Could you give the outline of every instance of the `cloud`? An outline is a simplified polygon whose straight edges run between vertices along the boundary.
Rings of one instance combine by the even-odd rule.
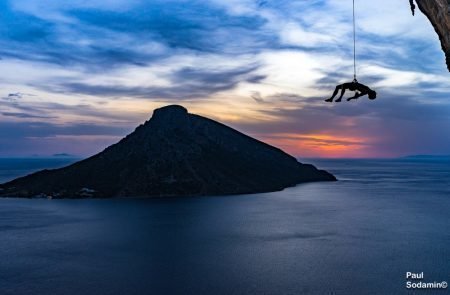
[[[234,127],[272,143],[278,143],[293,154],[306,156],[314,148],[321,147],[325,150],[316,149],[313,155],[330,156],[360,157],[379,156],[398,156],[417,152],[444,153],[450,149],[450,136],[443,131],[444,126],[450,126],[450,105],[431,102],[419,102],[414,98],[407,96],[400,96],[384,92],[376,101],[369,101],[365,98],[361,98],[357,101],[351,103],[329,104],[322,103],[323,97],[305,98],[293,95],[279,94],[278,99],[286,98],[289,103],[286,107],[261,110],[268,116],[275,119],[265,122],[230,122]],[[333,148],[338,149],[339,154],[334,153]],[[262,98],[273,101],[274,97]],[[303,146],[304,150],[298,148]]]
[[[26,113],[5,112],[4,112],[0,113],[4,116],[8,117],[25,118],[43,119],[51,119],[56,118],[58,117],[44,116],[34,115]]]
[[[251,98],[257,102],[260,103],[266,102],[265,101],[262,97],[260,92],[256,91],[255,91],[251,93]]]
[[[8,28],[3,35],[7,37],[0,41],[1,46],[0,55],[9,58],[42,62],[65,66],[82,67],[86,70],[98,70],[125,65],[145,66],[157,59],[166,58],[183,51],[229,53],[254,52],[270,43],[270,34],[255,34],[265,22],[261,17],[229,16],[222,10],[213,7],[202,1],[192,1],[188,5],[182,1],[155,1],[151,6],[138,0],[131,6],[121,1],[118,5],[100,3],[88,4],[84,1],[76,1],[72,4],[58,3],[54,1],[45,1],[46,5],[36,4],[29,1],[19,1],[13,8],[5,7],[6,18],[0,20],[3,28]],[[119,8],[126,5],[124,10]]]
[[[16,102],[21,99],[25,97],[33,97],[36,95],[25,93],[18,92],[14,93],[10,93],[6,96],[2,97],[3,100],[11,102]]]
[[[116,85],[95,85],[77,82],[65,82],[58,86],[60,92],[66,92],[96,96],[117,97],[134,97],[150,99],[179,99],[179,100],[196,98],[197,99],[206,98],[215,93],[233,89],[240,83],[244,82],[253,83],[257,83],[265,78],[265,76],[254,73],[258,68],[256,65],[251,67],[241,68],[229,70],[220,70],[212,71],[194,68],[183,68],[176,71],[169,77],[170,81],[170,86],[131,87]],[[52,91],[52,89],[47,90]]]
[[[5,99],[10,100],[19,99],[23,97],[24,96],[20,93],[11,93],[6,97],[4,97]]]
[[[36,122],[25,121],[21,122],[0,122],[0,134],[3,134],[0,138],[0,154],[8,156],[37,154],[46,155],[50,155],[58,153],[62,150],[72,154],[83,155],[89,155],[100,151],[109,145],[116,142],[126,134],[132,131],[132,128],[119,125],[81,124],[55,124],[43,122]],[[83,144],[78,143],[83,142]]]
[[[83,124],[91,124],[95,125],[101,122],[107,122],[110,124],[116,124],[119,126],[132,127],[140,121],[137,118],[131,119],[125,114],[121,113],[113,113],[105,108],[105,104],[100,103],[98,106],[87,104],[82,104],[70,105],[59,103],[44,101],[9,101],[9,104],[4,104],[0,106],[0,111],[4,118],[0,120],[0,124],[3,123],[10,124],[10,119],[14,119],[15,124],[22,122],[28,122],[19,119],[34,119],[33,122],[38,123],[43,121],[42,118],[47,123],[51,121],[54,124],[66,125],[64,122],[64,117],[68,115],[78,117],[76,116],[82,117],[84,122],[91,122]],[[77,125],[78,123],[73,119],[72,124]],[[32,98],[36,97],[36,95],[30,95]]]

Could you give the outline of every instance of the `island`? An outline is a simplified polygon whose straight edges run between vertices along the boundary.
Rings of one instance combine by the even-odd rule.
[[[96,155],[63,168],[40,171],[0,185],[0,196],[5,197],[36,198],[101,198],[128,197],[171,197],[227,195],[246,194],[278,191],[300,183],[322,181],[337,181],[333,175],[308,164],[303,164],[281,150],[257,140],[213,120],[190,113],[183,107],[178,105],[169,105],[155,110],[151,119],[138,127],[129,135]]]

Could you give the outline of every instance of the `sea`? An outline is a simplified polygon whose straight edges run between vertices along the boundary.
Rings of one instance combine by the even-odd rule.
[[[347,294],[449,294],[449,289],[407,289],[407,272],[423,274],[423,279],[411,282],[433,283],[450,281],[450,160],[437,158],[406,158],[402,159],[303,159],[335,174],[340,181],[303,184],[277,192],[251,195],[160,199],[55,200],[37,199],[0,199],[0,294],[66,295],[139,294]],[[59,167],[72,163],[74,159],[0,159],[0,183],[41,169]]]

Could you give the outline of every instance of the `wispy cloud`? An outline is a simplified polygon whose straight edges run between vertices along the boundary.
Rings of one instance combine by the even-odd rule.
[[[175,99],[179,100],[188,99],[198,99],[207,98],[218,92],[232,90],[240,83],[244,82],[253,83],[257,83],[265,78],[266,76],[254,73],[257,67],[243,68],[231,70],[206,71],[202,69],[190,68],[183,68],[173,73],[169,78],[171,84],[167,86],[149,86],[145,87],[108,84],[91,84],[80,82],[64,82],[46,90],[51,91],[58,91],[64,93],[85,94],[95,96],[118,97],[133,97],[151,99]]]
[[[4,116],[8,117],[25,118],[43,119],[50,119],[55,118],[57,117],[44,116],[34,115],[27,113],[8,112],[7,112],[2,112],[1,114]]]

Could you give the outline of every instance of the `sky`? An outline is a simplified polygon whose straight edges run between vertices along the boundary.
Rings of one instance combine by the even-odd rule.
[[[373,101],[363,98],[356,101],[331,104],[322,101],[333,93],[335,85],[353,79],[352,9],[350,0],[127,0],[2,0],[0,7],[0,157],[43,156],[66,153],[83,157],[95,154],[134,130],[137,126],[150,118],[154,109],[169,104],[181,104],[194,113],[218,120],[240,131],[281,148],[297,157],[395,157],[414,154],[450,154],[450,77],[439,41],[430,23],[421,12],[412,17],[408,0],[356,1],[357,29],[357,62],[358,80],[377,91],[379,97]]]

